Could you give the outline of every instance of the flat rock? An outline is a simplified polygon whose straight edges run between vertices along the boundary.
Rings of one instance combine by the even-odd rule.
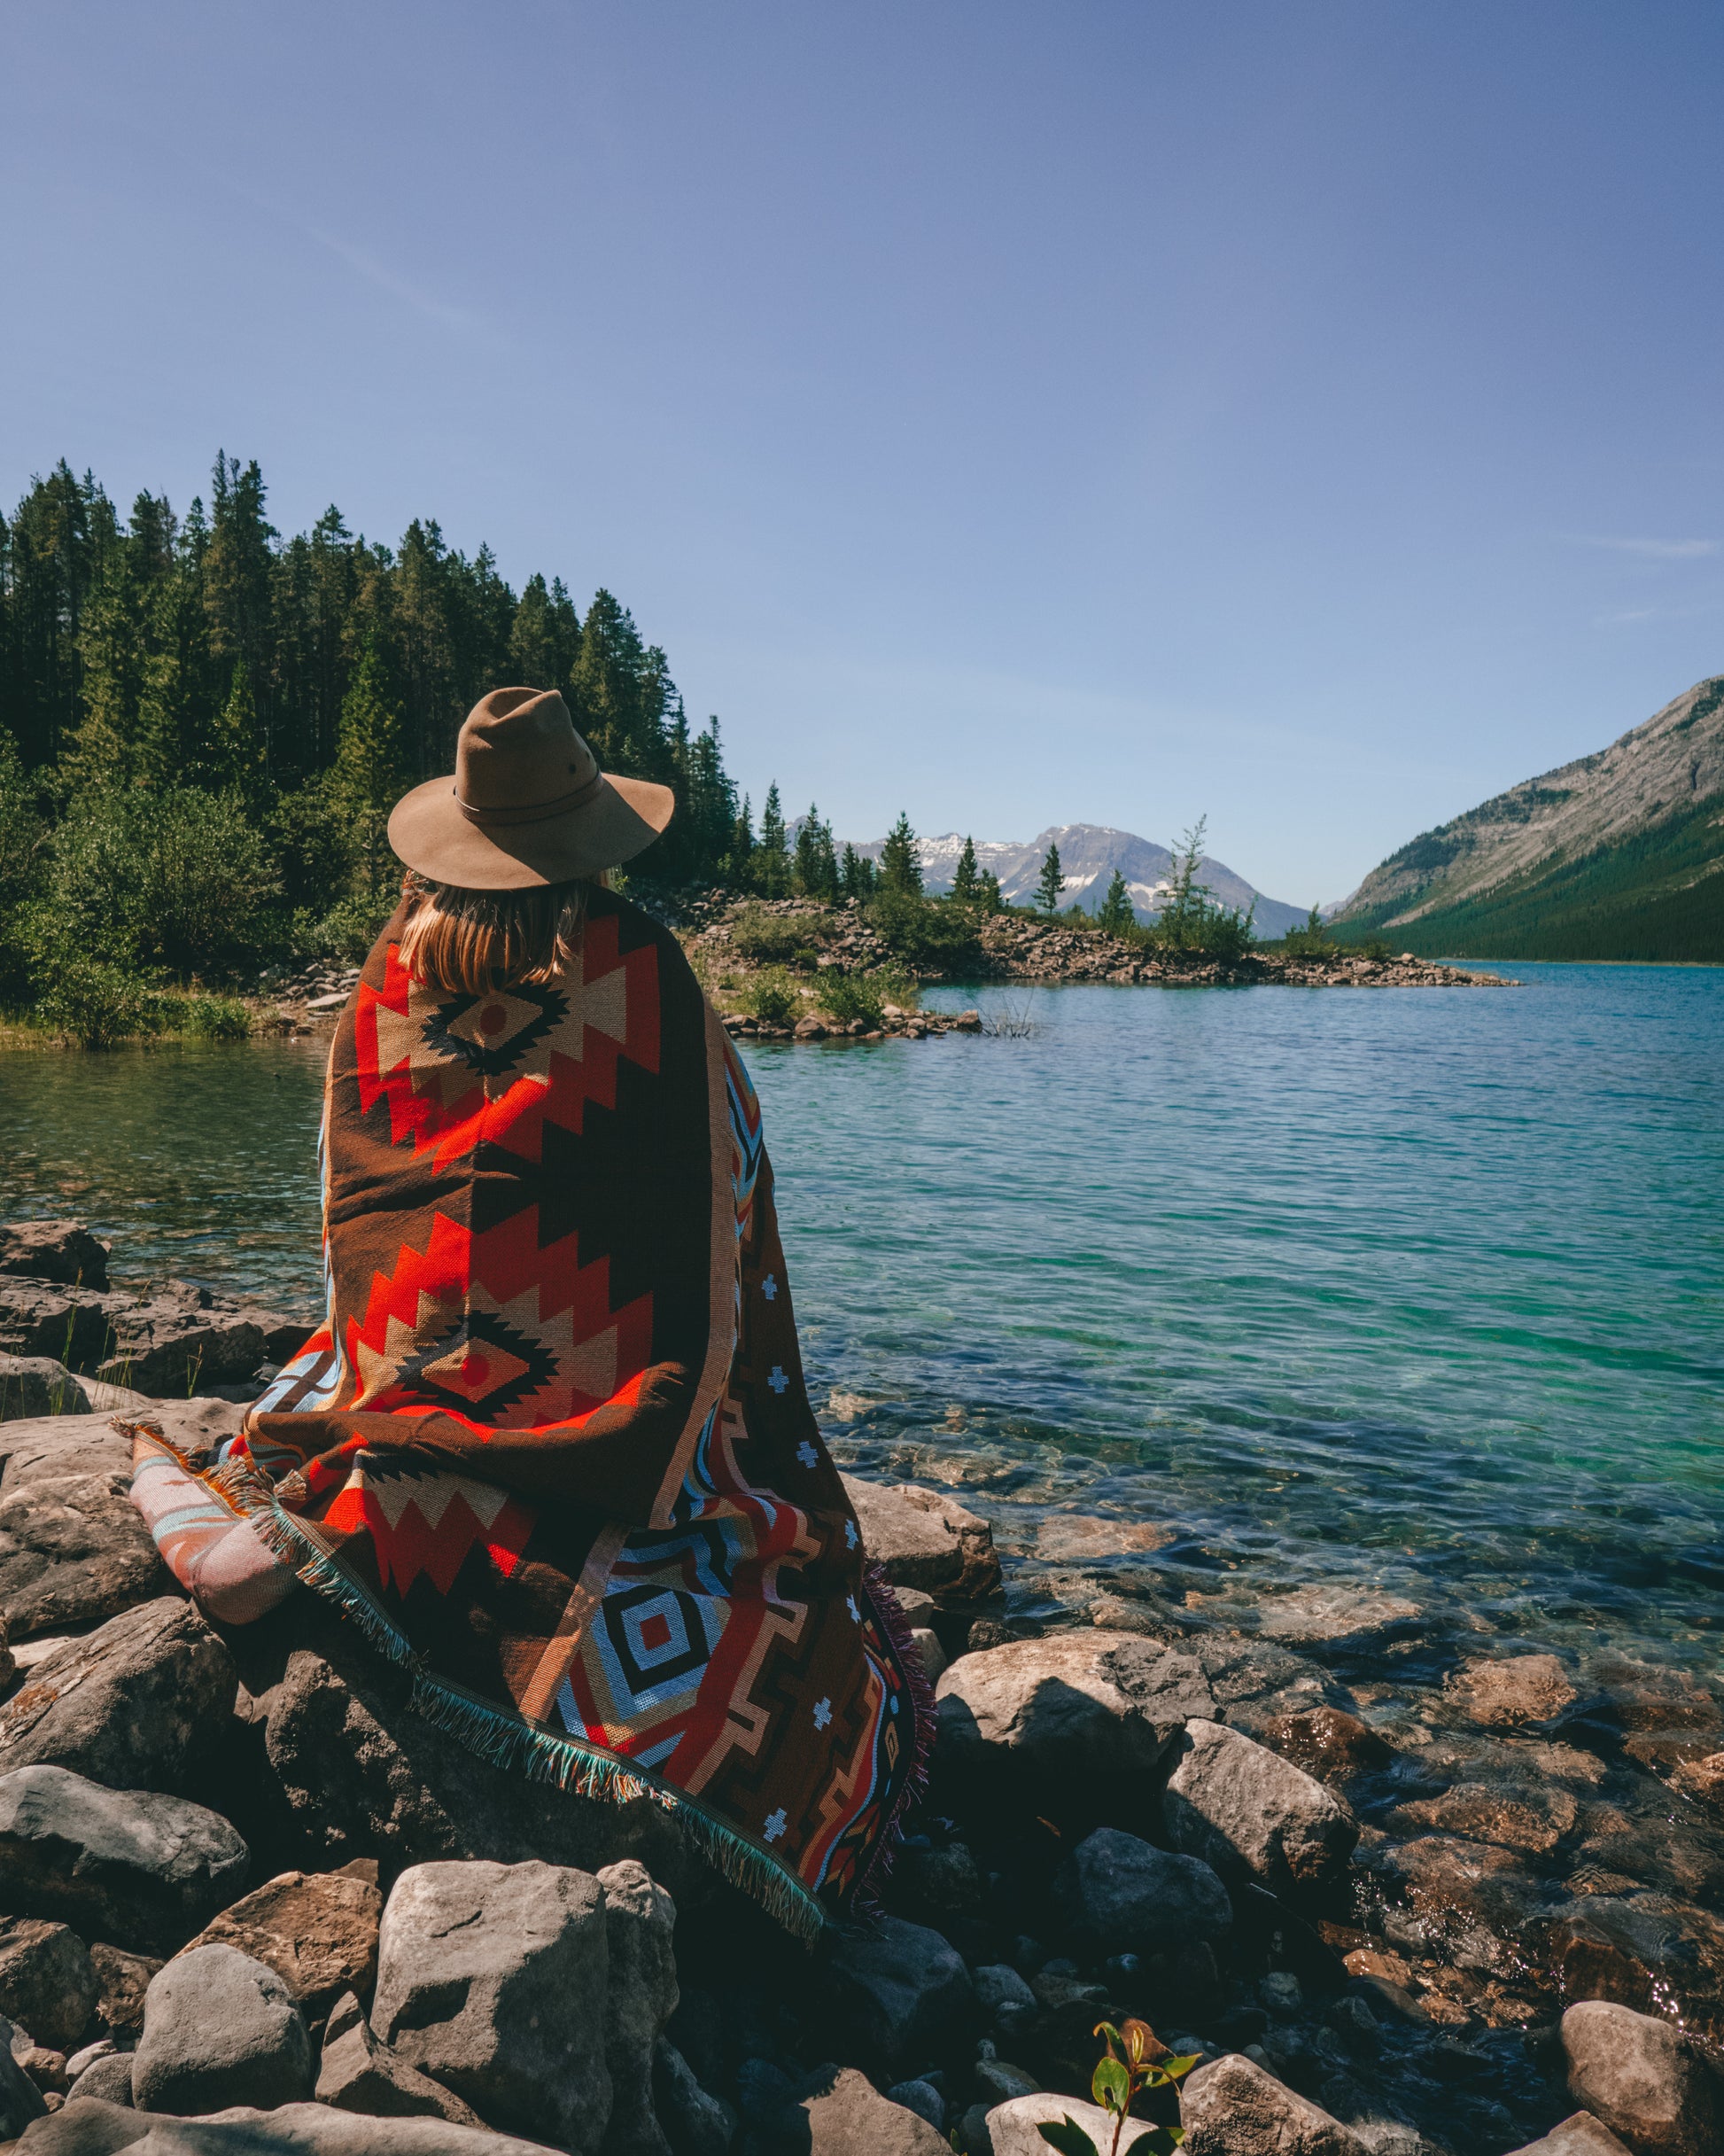
[[[1328,1584],[1312,1584],[1270,1599],[1261,1607],[1258,1629],[1267,1637],[1304,1644],[1321,1644],[1352,1638],[1363,1642],[1412,1625],[1424,1615],[1418,1605],[1386,1592]]]
[[[227,1821],[203,1807],[157,1793],[111,1790],[58,1767],[37,1764],[0,1776],[0,1861],[6,1880],[6,1897],[19,1913],[55,1919],[136,1949],[171,1951],[237,1893],[250,1861],[246,1843]]]
[[[1002,1578],[989,1523],[947,1496],[912,1484],[885,1485],[847,1475],[841,1478],[857,1516],[866,1552],[879,1565],[889,1584],[921,1589],[943,1603],[975,1601],[998,1592]]]
[[[0,1226],[0,1275],[25,1276],[40,1280],[105,1290],[108,1286],[107,1267],[111,1246],[95,1236],[82,1222],[46,1220]]]
[[[1487,1728],[1513,1728],[1549,1720],[1573,1703],[1579,1695],[1558,1659],[1549,1653],[1469,1661],[1446,1680],[1446,1687],[1468,1719]]]
[[[89,1414],[91,1407],[78,1381],[59,1361],[49,1356],[23,1356],[0,1352],[0,1422],[52,1416]]]
[[[1322,1887],[1341,1875],[1358,1838],[1358,1825],[1346,1802],[1288,1760],[1218,1723],[1194,1720],[1187,1724],[1163,1798],[1163,1815],[1169,1838],[1180,1851],[1201,1857],[1224,1874],[1247,1872],[1273,1889]]]
[[[1570,2006],[1562,2017],[1561,2034],[1570,2097],[1642,2156],[1714,2156],[1724,2144],[1724,2098],[1708,2066],[1672,2023],[1610,2002],[1593,2000]]]
[[[129,1501],[130,1468],[40,1480],[0,1496],[0,1600],[14,1638],[95,1623],[167,1593],[175,1584],[140,1514]]]
[[[311,2044],[306,2025],[280,1976],[263,1964],[224,1943],[198,1946],[171,1961],[152,1979],[146,1996],[144,2028],[135,2058],[132,2087],[136,2106],[188,2117],[244,2103],[267,2110],[310,2097],[313,2080]]]
[[[376,1883],[348,1872],[309,1873],[294,1871],[278,1875],[219,1913],[182,1953],[217,1942],[237,1949],[277,1973],[295,2004],[310,2020],[321,2020],[345,1991],[369,1995],[375,1981],[383,1897]]]
[[[976,2019],[975,1996],[963,1959],[939,1932],[890,1916],[882,1918],[865,1934],[838,1939],[827,1964],[829,1979],[847,2030],[864,2053],[896,2076],[924,2066]]]
[[[1512,2156],[1633,2156],[1627,2144],[1587,2112],[1576,2112],[1535,2142],[1512,2152]]]
[[[812,2156],[951,2156],[951,2145],[941,2132],[913,2110],[881,2096],[861,2073],[852,2068],[823,2071],[818,2089],[802,2098],[798,2109],[806,2123],[806,2141],[799,2143]]]
[[[985,2120],[993,2156],[1045,2156],[1049,2144],[1038,2132],[1042,2123],[1056,2124],[1067,2117],[1085,2131],[1099,2152],[1112,2150],[1114,2121],[1099,2106],[1077,2098],[1046,2093],[1021,2096],[989,2110]],[[1134,2119],[1126,2123],[1118,2145],[1122,2152],[1142,2143],[1147,2150],[1155,2141],[1155,2129]]]
[[[605,2024],[605,2059],[612,2091],[611,2114],[604,2143],[605,2156],[670,2156],[670,2145],[657,2119],[653,2095],[655,2052],[665,2026],[680,2002],[674,1950],[675,1903],[636,1860],[623,1860],[595,1875],[604,1892],[608,1968]]]
[[[139,2156],[548,2156],[544,2146],[487,2129],[469,2128],[439,2120],[364,2118],[314,2103],[292,2104],[270,2111],[238,2106],[194,2121],[135,2112],[112,2103],[78,2101],[49,2118],[38,2119],[19,2145],[19,2156],[113,2156],[126,2149]]]
[[[1005,1769],[1015,1776],[1067,1786],[1091,1777],[1138,1776],[1153,1769],[1188,1717],[1217,1711],[1208,1686],[1193,1658],[1130,1633],[1092,1630],[1018,1641],[959,1657],[944,1671],[936,1689],[941,1763],[971,1775]]]
[[[0,1497],[10,1496],[30,1483],[92,1475],[130,1475],[131,1441],[116,1429],[105,1415],[46,1415],[0,1425]]]
[[[205,1748],[218,1740],[231,1714],[238,1680],[227,1648],[189,1601],[165,1596],[117,1615],[84,1638],[73,1639],[31,1670],[25,1684],[0,1706],[0,1777],[27,1765],[55,1764],[117,1788],[174,1789],[185,1785]]]
[[[610,2113],[613,2097],[605,2057],[608,1951],[605,1892],[594,1876],[565,1866],[473,1863],[415,1865],[399,1879],[384,1907],[372,2021],[373,2032],[414,2066],[450,2087],[485,2119],[545,2137],[583,2156],[598,2156]]]
[[[373,2117],[437,2117],[460,2125],[482,2126],[483,2121],[459,2097],[415,2068],[371,2033],[357,1998],[350,1992],[338,2001],[330,2014],[323,2037],[315,2091],[317,2102]]]
[[[27,2029],[38,2043],[64,2053],[76,2050],[99,1996],[99,1982],[88,1949],[70,1926],[44,1919],[0,1917],[0,2014]]]
[[[1208,1864],[1193,1856],[1170,1854],[1126,1832],[1103,1827],[1090,1834],[1075,1850],[1054,1880],[1053,1901],[1075,1937],[1102,1956],[1128,1951],[1144,1955],[1176,1950],[1198,1940],[1218,1941],[1231,1930],[1232,1907],[1222,1880]]]
[[[1181,2086],[1180,2101],[1186,2156],[1365,2156],[1364,2145],[1350,2129],[1242,2055],[1231,2052],[1193,2072]]]

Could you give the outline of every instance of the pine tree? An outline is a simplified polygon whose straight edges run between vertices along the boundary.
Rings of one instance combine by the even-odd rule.
[[[1122,935],[1135,923],[1135,913],[1128,887],[1122,871],[1115,868],[1103,902],[1096,915],[1097,925],[1110,934]]]
[[[778,787],[775,782],[771,783],[762,813],[759,841],[754,852],[753,877],[756,888],[767,899],[785,896],[790,884],[790,862]]]
[[[880,861],[878,883],[882,891],[920,896],[923,883],[920,850],[916,836],[905,813],[901,813],[884,843]]]
[[[989,868],[981,872],[978,883],[978,899],[981,910],[990,915],[997,915],[1004,911],[1005,906],[998,875]]]
[[[404,787],[405,723],[400,707],[389,698],[385,674],[376,642],[367,642],[341,709],[339,745],[330,782],[330,796],[349,823],[364,888],[375,899],[392,873],[386,831],[388,815]]]
[[[865,902],[874,895],[876,884],[875,864],[871,857],[858,853],[852,844],[847,841],[843,852],[840,871],[841,890],[844,898]]]
[[[232,788],[253,806],[261,806],[266,758],[248,670],[243,659],[235,664],[228,697],[214,716],[195,782],[218,789]]]
[[[1051,844],[1043,864],[1036,893],[1036,903],[1051,916],[1055,911],[1063,889],[1064,880],[1057,845]]]
[[[973,840],[967,834],[954,876],[951,894],[951,899],[960,906],[974,907],[980,893],[980,881]]]

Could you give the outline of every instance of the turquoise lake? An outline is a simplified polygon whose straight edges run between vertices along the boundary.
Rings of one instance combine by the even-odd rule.
[[[1332,1581],[1402,1597],[1456,1633],[1714,1660],[1724,1606],[1724,970],[1518,965],[1510,990],[1037,989],[1030,1036],[753,1049],[812,1397],[839,1457],[868,1471],[943,1484],[995,1519],[1018,1607],[1033,1615],[1061,1584],[1033,1549],[1044,1515],[1068,1510],[1164,1530],[1099,1568],[1218,1615],[1292,1587]],[[322,1049],[286,1045],[97,1055],[0,1054],[6,1214],[77,1214],[114,1238],[118,1280],[177,1273],[311,1311],[317,1283],[316,1130]],[[980,991],[929,1000],[1022,1008],[1024,994]]]

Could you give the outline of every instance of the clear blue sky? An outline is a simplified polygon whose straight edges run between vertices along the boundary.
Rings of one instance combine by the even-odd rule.
[[[262,462],[277,525],[298,530],[332,500],[374,539],[431,514],[465,551],[488,539],[513,581],[542,566],[582,595],[607,583],[667,650],[692,713],[720,712],[734,767],[757,798],[775,774],[792,808],[815,798],[843,835],[876,835],[902,805],[920,828],[1023,838],[1051,821],[1100,821],[1163,838],[1207,811],[1213,851],[1278,898],[1333,899],[1394,845],[1506,784],[1605,742],[1724,661],[1724,12],[1715,2],[974,0],[858,6],[674,1],[59,4],[7,9],[0,35],[0,494],[63,455],[114,493],[203,491],[216,447]]]

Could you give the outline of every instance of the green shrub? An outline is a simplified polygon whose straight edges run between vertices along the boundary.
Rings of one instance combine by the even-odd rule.
[[[183,1007],[180,1030],[195,1038],[229,1040],[248,1039],[252,1031],[252,1015],[244,1002],[233,996],[199,995],[190,999]]]
[[[782,965],[817,941],[820,925],[817,917],[808,913],[774,914],[757,905],[742,907],[730,924],[730,938],[734,948],[743,958],[757,964]]]
[[[305,910],[294,915],[290,938],[295,954],[309,959],[330,959],[353,965],[362,964],[400,900],[398,893],[384,891],[372,897],[361,892],[341,899],[320,916]]]
[[[895,957],[920,972],[958,976],[976,969],[982,961],[975,917],[967,907],[925,899],[907,891],[883,891],[868,906],[868,922]]]
[[[860,1020],[867,1030],[876,1030],[882,1024],[884,1002],[888,1000],[876,976],[846,973],[837,968],[825,969],[819,978],[818,992],[822,1008],[836,1024],[846,1026]]]
[[[1313,906],[1307,922],[1300,927],[1289,930],[1283,938],[1280,946],[1283,954],[1291,957],[1330,957],[1337,955],[1337,947],[1331,939],[1316,907]]]
[[[157,1032],[162,1023],[161,999],[139,977],[112,962],[83,957],[63,956],[54,964],[36,1004],[40,1022],[53,1031],[69,1035],[87,1048],[107,1048],[122,1039]]]
[[[802,999],[793,977],[780,967],[758,973],[746,986],[741,998],[748,1013],[762,1024],[786,1026],[794,1024],[803,1011]]]

